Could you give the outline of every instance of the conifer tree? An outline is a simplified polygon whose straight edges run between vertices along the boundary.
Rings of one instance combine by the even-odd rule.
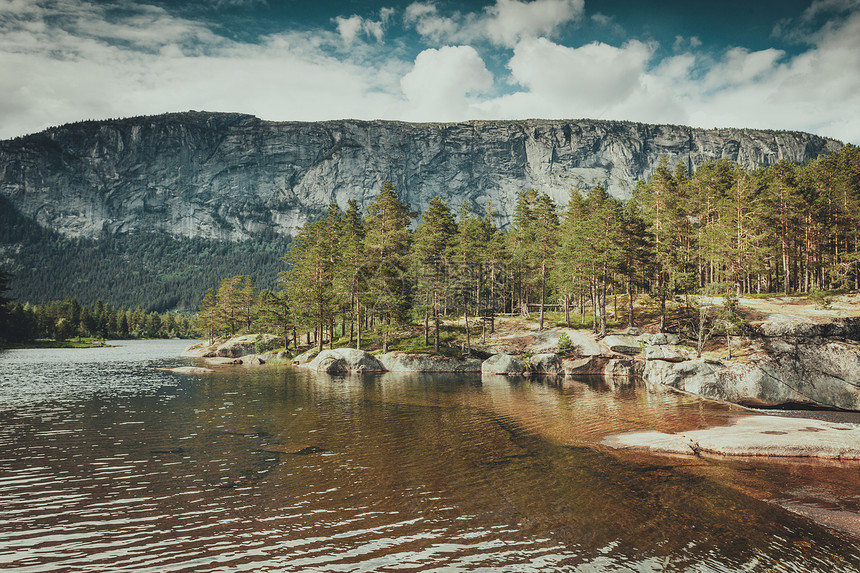
[[[425,344],[429,344],[429,318],[432,313],[434,323],[434,351],[438,353],[440,337],[439,330],[442,299],[448,296],[448,282],[450,266],[457,227],[449,207],[437,196],[430,200],[427,208],[422,215],[414,234],[413,255],[413,267],[418,291],[417,302],[423,310]]]
[[[383,351],[387,352],[389,335],[392,324],[401,321],[405,316],[408,305],[406,285],[410,236],[409,226],[411,219],[417,216],[397,195],[393,184],[389,181],[385,181],[376,199],[367,206],[367,216],[365,220],[365,234],[364,248],[366,259],[365,274],[368,278],[365,296],[366,306],[371,306],[380,318],[380,328],[383,339]]]

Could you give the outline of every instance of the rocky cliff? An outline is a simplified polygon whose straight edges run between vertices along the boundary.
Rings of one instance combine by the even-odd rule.
[[[412,124],[385,121],[269,122],[247,115],[192,112],[73,124],[0,143],[0,192],[22,213],[70,237],[88,237],[146,231],[229,240],[245,239],[267,229],[286,235],[334,201],[344,207],[350,197],[364,205],[373,198],[386,178],[395,183],[403,199],[420,211],[437,194],[457,210],[463,200],[481,214],[490,200],[502,226],[510,222],[518,191],[532,186],[550,194],[563,205],[572,187],[589,188],[600,181],[615,196],[627,198],[638,181],[652,174],[664,153],[672,166],[682,160],[691,169],[709,160],[726,157],[746,167],[766,166],[783,159],[800,162],[839,150],[839,142],[803,133],[733,129],[709,130],[607,121],[480,121],[452,124]]]

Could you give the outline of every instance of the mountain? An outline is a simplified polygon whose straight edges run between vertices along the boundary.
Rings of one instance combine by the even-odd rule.
[[[671,166],[682,160],[690,171],[706,161],[726,157],[747,168],[770,165],[784,158],[799,163],[840,149],[840,142],[804,133],[735,129],[702,130],[686,127],[611,121],[575,120],[478,121],[446,124],[415,124],[387,121],[272,122],[241,114],[190,112],[147,117],[74,123],[0,143],[0,193],[20,214],[66,237],[95,239],[153,232],[179,237],[240,241],[271,233],[290,237],[297,227],[335,202],[344,207],[350,197],[365,205],[375,196],[384,180],[391,179],[402,198],[419,211],[437,194],[457,211],[463,201],[479,214],[490,201],[501,225],[509,225],[519,190],[530,186],[549,193],[562,205],[573,187],[587,189],[601,182],[615,197],[628,198],[638,180],[649,177],[665,154]]]

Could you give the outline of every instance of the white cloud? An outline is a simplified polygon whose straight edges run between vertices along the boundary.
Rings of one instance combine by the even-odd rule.
[[[470,46],[446,46],[439,49],[428,49],[423,51],[416,57],[413,69],[402,78],[401,87],[409,103],[408,117],[420,121],[453,121],[465,119],[471,110],[472,102],[468,96],[490,89],[493,83],[493,76],[487,69],[484,62],[475,49]]]
[[[336,33],[320,30],[272,35],[254,44],[233,41],[213,34],[205,25],[171,16],[156,8],[138,5],[122,18],[108,18],[103,7],[85,2],[55,0],[48,2],[0,2],[0,85],[4,85],[4,96],[0,100],[0,137],[11,137],[70,121],[198,109],[247,112],[269,119],[316,120],[350,117],[369,119],[400,116],[404,104],[398,80],[410,68],[396,59],[368,72],[367,62],[347,56],[334,57],[342,40]]]
[[[579,20],[584,10],[584,0],[535,0],[528,2],[517,0],[497,0],[496,4],[486,9],[487,16],[484,24],[488,38],[496,44],[511,47],[515,46],[519,40],[553,35],[559,27],[571,21]]]
[[[392,8],[383,7],[380,11],[380,20],[375,20],[367,19],[357,15],[353,15],[347,18],[339,16],[333,19],[336,25],[338,32],[346,45],[350,46],[358,39],[360,35],[375,39],[379,43],[383,42],[385,28],[394,12]]]
[[[549,113],[556,117],[604,117],[606,110],[619,103],[627,100],[639,86],[647,63],[653,52],[653,47],[634,40],[619,48],[601,43],[593,43],[577,48],[569,48],[542,38],[520,42],[508,64],[513,79],[526,89],[518,97],[500,101],[502,112],[508,105],[515,106],[506,113],[524,114],[531,107],[530,116],[543,116]]]
[[[404,23],[415,28],[422,37],[438,43],[448,43],[452,42],[469,43],[487,40],[498,46],[514,47],[520,40],[553,35],[563,26],[582,17],[584,10],[584,0],[496,0],[495,4],[478,13],[467,13],[455,12],[446,16],[441,15],[436,5],[431,2],[416,2],[408,6],[404,15]]]

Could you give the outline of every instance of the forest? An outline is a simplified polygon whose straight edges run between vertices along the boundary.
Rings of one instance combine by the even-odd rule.
[[[607,331],[609,306],[615,324],[636,325],[636,300],[651,302],[658,330],[677,329],[671,310],[702,294],[734,296],[768,293],[808,294],[860,288],[860,149],[849,144],[839,152],[801,166],[783,160],[768,168],[750,171],[725,160],[709,162],[690,174],[683,163],[671,167],[664,157],[655,173],[637,186],[628,202],[611,197],[600,184],[589,190],[572,189],[566,207],[562,211],[549,196],[534,189],[523,190],[518,199],[512,228],[505,232],[497,228],[491,203],[481,216],[460,205],[458,213],[436,197],[420,217],[399,199],[393,184],[386,182],[364,213],[353,200],[344,212],[334,204],[323,218],[301,227],[285,257],[288,269],[281,272],[277,289],[257,291],[248,276],[233,276],[207,292],[200,306],[201,331],[211,337],[256,329],[280,334],[285,344],[298,344],[299,331],[322,348],[324,341],[362,346],[371,334],[384,351],[402,324],[423,324],[425,345],[439,351],[441,317],[458,316],[464,320],[466,341],[477,324],[483,329],[499,312],[533,316],[543,329],[547,308],[557,309],[569,326],[575,312],[602,337]]]
[[[179,238],[150,233],[118,236],[103,235],[99,240],[66,238],[20,214],[7,199],[0,197],[0,263],[10,275],[8,296],[19,301],[39,304],[62,300],[69,296],[77,298],[81,304],[92,305],[99,301],[123,308],[134,308],[139,305],[147,312],[196,311],[201,295],[209,286],[217,285],[223,276],[238,273],[252,275],[261,286],[274,287],[283,265],[280,259],[289,247],[290,239],[271,232],[248,241],[234,243],[200,238]]]
[[[99,300],[91,306],[81,305],[76,298],[67,298],[63,300],[36,305],[16,302],[3,295],[3,290],[9,275],[0,272],[0,346],[32,343],[39,340],[59,342],[88,340],[89,342],[122,339],[153,338],[191,338],[199,336],[196,316],[188,313],[158,312],[146,312],[139,305],[134,309],[115,308]]]

